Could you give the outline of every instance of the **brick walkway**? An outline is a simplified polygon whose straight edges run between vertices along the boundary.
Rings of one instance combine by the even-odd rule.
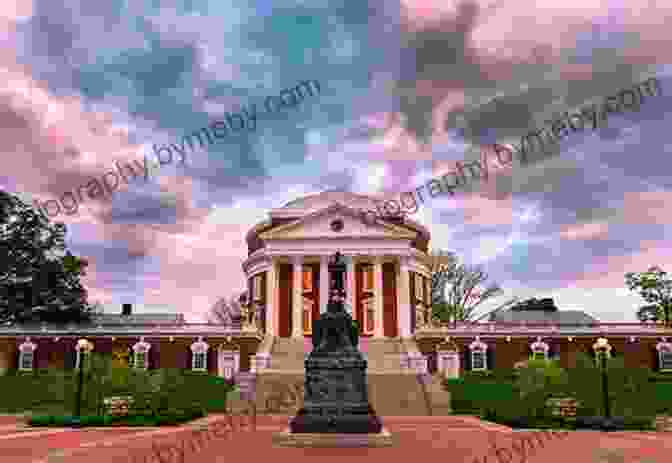
[[[383,417],[384,426],[393,433],[395,444],[393,448],[361,449],[302,449],[274,447],[271,442],[272,434],[287,428],[288,416],[258,416],[255,431],[246,426],[227,437],[215,439],[185,463],[229,463],[239,458],[245,461],[275,461],[314,462],[317,457],[328,463],[348,458],[348,463],[379,461],[385,463],[412,462],[428,458],[438,461],[452,463],[596,463],[608,461],[630,463],[661,463],[671,461],[672,449],[672,434],[627,432],[603,433],[588,431],[570,432],[569,437],[545,441],[543,448],[537,448],[524,460],[514,451],[509,455],[505,449],[512,449],[512,441],[533,432],[512,432],[506,428],[481,422],[474,418],[457,416],[443,417]],[[49,449],[62,448],[71,449],[83,444],[118,439],[122,431],[112,430],[64,431],[38,437],[34,434],[0,440],[0,461],[28,463],[44,457]],[[106,457],[107,448],[96,448],[93,459],[98,463],[113,463],[111,454]],[[145,433],[149,439],[174,432],[174,428],[163,431],[135,431],[137,437]],[[624,458],[606,460],[606,451],[619,452]],[[496,457],[495,449],[499,449],[500,459]],[[124,430],[130,436],[134,431]],[[132,453],[131,446],[127,450]]]

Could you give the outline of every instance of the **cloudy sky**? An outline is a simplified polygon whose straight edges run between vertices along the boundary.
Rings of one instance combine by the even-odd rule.
[[[502,168],[458,196],[431,198],[413,217],[432,231],[432,247],[453,250],[468,264],[481,264],[506,293],[490,305],[511,297],[554,297],[560,309],[581,309],[607,321],[632,321],[641,298],[625,289],[623,274],[657,264],[672,271],[668,198],[672,199],[672,130],[664,125],[672,87],[666,49],[671,50],[669,2],[641,0],[635,12],[622,0],[451,1],[355,2],[343,0],[169,1],[97,1],[5,0],[0,7],[0,30],[4,46],[0,51],[0,128],[3,143],[0,187],[30,202],[56,199],[112,169],[114,162],[153,160],[152,144],[169,144],[215,120],[308,79],[318,80],[323,92],[294,109],[259,116],[257,129],[191,152],[186,162],[151,167],[150,176],[121,185],[111,197],[82,202],[75,213],[56,217],[68,226],[67,243],[74,253],[90,258],[90,270],[84,280],[92,301],[100,301],[115,313],[125,301],[149,311],[181,311],[189,320],[200,320],[219,297],[234,295],[245,286],[240,262],[248,255],[243,235],[269,211],[303,195],[335,188],[392,198],[443,173],[457,160],[478,158],[481,145],[516,142],[536,125],[656,76],[663,95],[645,99],[639,110],[610,115],[603,128],[574,133],[552,148],[554,156],[530,165]]]

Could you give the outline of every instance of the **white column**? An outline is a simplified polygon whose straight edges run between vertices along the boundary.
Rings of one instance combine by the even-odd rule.
[[[293,286],[292,309],[291,313],[292,319],[292,332],[291,336],[295,338],[299,338],[303,336],[303,277],[302,273],[303,269],[303,256],[297,256],[292,258],[293,274]]]
[[[382,261],[381,257],[375,257],[374,260],[373,270],[374,274],[374,297],[375,319],[374,331],[373,336],[378,338],[383,337],[383,284]]]
[[[398,311],[397,317],[400,337],[411,337],[411,317],[415,315],[412,309],[411,311],[410,294],[410,283],[408,263],[408,258],[404,256],[399,258],[399,269],[397,293],[398,301],[397,309]]]
[[[278,278],[277,263],[275,258],[271,258],[271,265],[266,276],[266,317],[267,333],[272,336],[277,336],[278,318],[278,309],[277,305],[279,300],[279,293]]]
[[[356,320],[355,293],[355,265],[354,256],[347,256],[346,259],[346,276],[347,280],[346,289],[346,302],[349,307],[351,311],[350,315],[352,316],[353,320]]]
[[[328,262],[329,256],[320,256],[320,269],[319,286],[320,284],[319,293],[319,299],[320,314],[325,313],[327,309],[327,305],[329,297],[329,283]]]

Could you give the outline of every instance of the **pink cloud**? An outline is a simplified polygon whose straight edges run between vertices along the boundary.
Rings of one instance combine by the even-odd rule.
[[[669,224],[670,214],[669,204],[672,199],[672,192],[666,191],[660,191],[656,192],[626,192],[622,206],[622,212],[624,223],[633,224]]]
[[[604,222],[595,222],[591,223],[565,226],[559,233],[562,238],[566,240],[586,240],[606,237],[608,233],[608,224]]]
[[[596,288],[605,288],[624,287],[624,273],[629,272],[637,272],[646,271],[651,265],[659,265],[665,270],[672,271],[672,247],[666,242],[642,240],[639,252],[628,255],[614,255],[595,260],[586,266],[572,278],[573,286],[585,289]]]

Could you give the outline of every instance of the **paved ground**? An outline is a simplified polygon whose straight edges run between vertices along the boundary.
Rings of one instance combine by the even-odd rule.
[[[570,432],[568,437],[545,442],[524,459],[512,449],[512,441],[532,432],[512,432],[506,428],[481,422],[475,418],[463,417],[383,417],[383,423],[394,435],[396,445],[392,448],[368,449],[298,449],[272,447],[271,435],[286,428],[289,417],[277,416],[258,416],[256,422],[256,431],[244,426],[225,438],[213,440],[193,459],[193,463],[229,463],[238,458],[248,461],[273,461],[314,462],[317,456],[325,463],[341,461],[346,456],[348,463],[378,461],[386,463],[413,462],[430,458],[434,461],[468,463],[618,463],[666,463],[672,461],[672,433],[628,433]],[[84,444],[122,438],[126,435],[157,432],[146,430],[117,429],[85,431],[61,430],[42,430],[19,434],[5,434],[0,437],[0,462],[32,463],[45,458],[48,452],[57,449],[72,449]],[[105,448],[100,448],[95,455],[96,463],[106,463]],[[608,451],[623,456],[608,458]]]

